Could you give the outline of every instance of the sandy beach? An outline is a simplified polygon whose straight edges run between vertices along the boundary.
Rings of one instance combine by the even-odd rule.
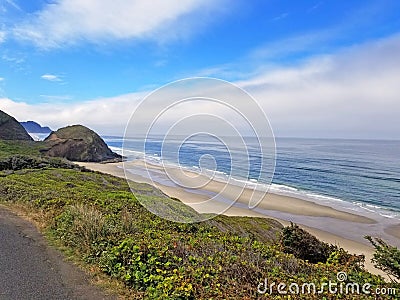
[[[391,235],[399,239],[400,239],[400,224],[396,224],[398,225],[392,225],[385,228],[385,231],[386,233]]]
[[[130,171],[125,174],[122,163],[101,164],[97,163],[77,163],[80,165],[92,170],[110,174],[115,176],[127,178],[133,181],[152,184],[169,196],[177,198],[201,213],[222,213],[229,216],[243,216],[266,217],[275,219],[287,226],[291,222],[296,223],[323,241],[340,246],[352,253],[366,255],[366,266],[369,271],[382,275],[382,272],[374,268],[370,261],[374,250],[363,237],[367,234],[384,238],[397,246],[400,244],[400,224],[387,226],[376,220],[367,216],[292,197],[268,193],[261,198],[262,200],[256,208],[252,209],[248,207],[250,197],[254,195],[259,198],[261,192],[248,187],[243,188],[237,186],[226,188],[226,184],[217,180],[211,180],[206,176],[188,171],[182,171],[176,168],[168,168],[164,170],[161,166],[145,164],[144,161],[137,160],[133,162],[125,162],[125,169]],[[218,198],[212,199],[212,195],[219,194],[224,199],[236,199],[235,203],[227,209],[227,202]],[[184,187],[189,185],[199,187],[194,191]],[[167,182],[168,176],[179,183]]]

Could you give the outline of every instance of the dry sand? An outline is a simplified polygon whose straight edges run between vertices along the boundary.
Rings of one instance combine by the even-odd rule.
[[[177,198],[201,213],[222,213],[231,216],[243,216],[268,217],[278,220],[284,225],[289,225],[289,221],[276,216],[280,214],[292,216],[298,225],[316,236],[323,241],[340,246],[352,253],[366,255],[366,268],[373,273],[384,275],[381,271],[374,268],[370,261],[373,254],[373,248],[363,241],[362,236],[367,233],[357,232],[357,226],[373,226],[377,222],[370,218],[301,199],[268,193],[257,207],[257,211],[248,208],[249,198],[255,190],[251,188],[240,189],[236,187],[230,187],[223,192],[221,196],[231,199],[236,198],[240,206],[235,205],[226,210],[226,203],[209,199],[214,195],[224,189],[225,184],[219,181],[211,180],[205,176],[187,171],[182,172],[173,168],[167,168],[169,175],[174,177],[180,183],[201,186],[202,193],[194,193],[187,189],[177,186],[172,186],[154,181],[143,175],[144,161],[138,161],[134,162],[125,162],[125,168],[132,170],[139,169],[138,174],[127,173],[130,180],[152,184],[169,196]],[[122,163],[101,164],[97,163],[77,163],[92,170],[126,178]],[[383,229],[386,233],[400,240],[400,224]],[[163,176],[158,173],[163,170],[160,166],[146,164],[148,170],[156,172],[156,176]],[[347,231],[351,232],[350,227],[354,227],[359,239],[353,238],[348,238]],[[312,226],[301,220],[312,219],[313,217],[319,220]],[[333,232],[332,228],[340,228]]]

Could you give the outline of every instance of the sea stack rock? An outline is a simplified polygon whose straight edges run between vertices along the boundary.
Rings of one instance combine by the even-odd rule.
[[[45,140],[46,147],[48,148],[43,151],[46,155],[56,157],[62,157],[71,161],[90,162],[122,161],[122,156],[111,151],[101,137],[91,129],[81,125],[74,125],[72,126],[68,126],[51,133]]]
[[[32,137],[31,137],[20,123],[13,117],[0,110],[0,139],[7,140],[20,140],[33,141]]]

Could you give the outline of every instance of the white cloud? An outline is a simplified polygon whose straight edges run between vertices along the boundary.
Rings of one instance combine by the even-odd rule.
[[[139,93],[135,93],[112,98],[107,98],[70,104],[64,103],[56,103],[53,97],[53,102],[49,102],[37,104],[30,104],[22,102],[17,102],[7,98],[0,98],[0,109],[12,115],[19,121],[35,120],[45,125],[55,129],[69,125],[80,124],[87,126],[102,134],[115,134],[122,135],[124,131],[126,123],[137,104],[144,95]]]
[[[273,22],[279,21],[288,17],[289,15],[289,13],[283,13],[278,16],[271,19],[272,23]]]
[[[0,78],[0,82],[5,80],[5,78],[1,77]]]
[[[320,49],[321,45],[329,46],[330,42],[335,39],[337,35],[340,31],[339,27],[334,29],[327,29],[309,33],[307,33],[286,38],[268,43],[254,50],[249,56],[254,59],[261,59],[268,60],[272,58],[278,58],[285,57],[290,55],[295,54],[313,51]]]
[[[42,79],[54,82],[61,82],[62,80],[58,75],[50,74],[45,74],[41,76]]]
[[[39,96],[47,101],[46,102],[54,101],[57,102],[70,100],[73,98],[69,95],[47,95],[43,94]]]
[[[337,50],[338,46],[347,43],[348,46],[361,38],[358,33],[363,31],[368,32],[371,27],[378,26],[377,16],[381,14],[384,15],[383,11],[378,12],[383,6],[380,8],[374,3],[370,3],[360,8],[349,11],[340,22],[337,22],[327,27],[316,28],[303,32],[298,32],[292,29],[293,35],[285,36],[277,40],[268,41],[254,50],[249,56],[250,59],[263,60],[263,62],[271,61],[271,59],[276,59],[288,57],[303,57],[317,53],[329,53]],[[312,6],[309,13],[325,3],[322,1]]]
[[[11,56],[7,54],[3,54],[1,57],[2,60],[13,63],[17,65],[21,64],[25,62],[25,59],[21,57],[19,57]]]
[[[317,9],[321,6],[323,5],[323,1],[321,1],[317,3],[308,9],[307,12],[310,13]]]
[[[400,120],[398,116],[400,112],[400,104],[398,96],[398,83],[400,79],[400,35],[352,47],[330,56],[315,57],[300,66],[283,68],[264,73],[245,81],[237,82],[258,99],[271,119],[272,123],[278,135],[292,136],[343,137],[362,137],[400,138]]]
[[[221,1],[203,0],[186,0],[182,1],[168,0],[129,0],[100,1],[94,0],[60,0],[60,1],[46,5],[44,9],[25,22],[16,26],[14,33],[18,38],[32,41],[39,46],[45,48],[57,47],[76,43],[83,40],[98,43],[109,40],[128,40],[140,38],[152,38],[158,41],[185,36],[192,28],[194,24],[201,26],[211,20],[209,12],[221,12]],[[196,18],[193,17],[192,13],[196,13]]]
[[[4,42],[6,38],[6,32],[0,30],[0,43]]]
[[[329,56],[315,57],[302,65],[275,69],[236,83],[252,94],[268,115],[277,136],[371,138],[400,138],[400,106],[398,88],[400,77],[400,36],[394,36],[383,40],[376,41],[354,47]],[[72,104],[63,104],[51,103],[31,105],[0,98],[0,108],[13,115],[20,120],[34,120],[54,128],[79,123],[86,125],[103,134],[111,134],[122,135],[126,124],[140,99],[148,93],[144,92]],[[176,116],[182,116],[186,111],[176,110]],[[190,111],[197,111],[194,106]]]
[[[22,9],[14,2],[16,1],[10,0],[5,0],[6,3],[15,9],[20,10]]]

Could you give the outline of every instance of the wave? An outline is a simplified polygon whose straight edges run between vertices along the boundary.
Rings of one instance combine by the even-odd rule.
[[[152,154],[146,154],[143,152],[130,149],[122,149],[122,147],[110,146],[110,149],[129,158],[128,160],[142,159],[151,164],[158,165],[162,165],[167,164],[172,167],[178,167],[190,171],[203,174],[221,182],[229,182],[236,185],[265,190],[275,194],[297,198],[336,208],[340,210],[351,211],[357,212],[363,214],[374,214],[387,218],[400,220],[400,211],[390,208],[381,206],[366,202],[345,200],[338,197],[327,195],[280,183],[273,183],[269,185],[254,178],[241,178],[238,176],[231,176],[225,172],[217,170],[202,169],[198,166],[192,164],[184,165],[174,164],[164,160],[156,153]],[[308,169],[313,169],[312,167],[308,167]]]
[[[43,141],[45,138],[49,136],[49,133],[32,133],[28,132],[28,134],[32,137],[34,141]]]
[[[123,155],[129,158],[130,159],[135,159],[144,158],[145,154],[143,152],[132,150],[124,149],[120,147],[110,146],[108,146],[112,151],[118,154]]]
[[[381,206],[364,203],[358,202],[352,202],[354,205],[365,211],[373,213],[376,213],[383,217],[393,219],[400,219],[400,213],[399,211],[384,207]]]

